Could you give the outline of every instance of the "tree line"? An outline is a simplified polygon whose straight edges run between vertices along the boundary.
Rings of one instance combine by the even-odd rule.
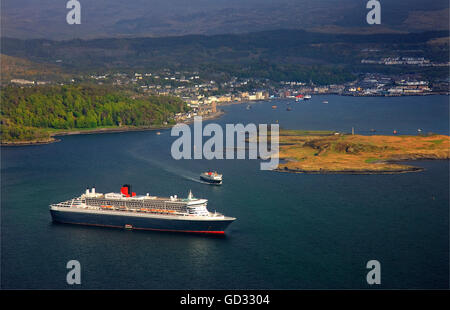
[[[2,141],[21,140],[32,140],[45,137],[46,129],[68,129],[91,128],[114,126],[156,126],[172,122],[171,117],[176,113],[185,111],[187,108],[181,99],[171,96],[158,96],[154,95],[137,98],[104,87],[92,85],[66,85],[58,86],[17,87],[11,86],[2,88],[1,95],[2,108],[1,113]]]

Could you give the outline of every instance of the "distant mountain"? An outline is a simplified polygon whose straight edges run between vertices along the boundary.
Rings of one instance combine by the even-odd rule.
[[[66,1],[42,0],[38,1],[28,0],[2,0],[2,37],[60,39],[139,36],[146,37],[203,34],[211,35],[233,33],[242,33],[280,29],[302,29],[318,31],[355,33],[366,32],[377,32],[439,30],[448,30],[448,13],[449,5],[447,0],[435,0],[431,1],[413,0],[381,1],[382,9],[382,26],[369,26],[366,22],[366,1],[360,0],[239,0],[135,0],[131,1],[113,0],[79,0],[82,6],[82,25],[68,25],[65,20],[67,12]]]
[[[12,79],[22,78],[23,79],[33,79],[44,80],[58,78],[61,79],[68,78],[68,74],[64,73],[62,69],[56,65],[50,64],[43,64],[35,63],[25,59],[6,55],[0,53],[1,77],[2,81],[8,81]]]
[[[277,81],[296,80],[313,80],[320,84],[338,83],[352,79],[353,73],[368,72],[395,73],[422,73],[431,78],[439,78],[448,76],[448,67],[391,66],[362,64],[361,59],[379,59],[387,57],[423,57],[433,62],[442,63],[448,61],[449,45],[449,31],[435,31],[416,33],[357,34],[309,32],[302,30],[274,30],[243,34],[205,35],[193,35],[150,38],[146,37],[128,38],[107,38],[87,40],[78,39],[61,41],[38,39],[25,40],[10,38],[1,38],[2,53],[38,64],[57,66],[63,72],[83,75],[90,72],[146,70],[161,70],[166,69],[198,71],[212,79],[219,79],[225,76],[252,77]]]
[[[204,64],[246,64],[258,62],[311,65],[316,64],[358,64],[365,54],[364,49],[378,47],[378,53],[371,53],[370,57],[401,56],[401,50],[406,50],[408,56],[424,57],[444,62],[448,57],[448,48],[436,48],[426,42],[434,39],[449,37],[449,31],[402,34],[342,34],[314,33],[301,30],[274,30],[239,35],[233,34],[208,36],[204,35],[192,35],[172,37],[148,38],[109,38],[86,40],[77,39],[64,41],[56,41],[39,39],[25,40],[9,38],[2,38],[1,42],[3,54],[26,59],[39,63],[58,63],[64,67],[80,69],[87,68],[124,68],[160,66],[194,66]]]

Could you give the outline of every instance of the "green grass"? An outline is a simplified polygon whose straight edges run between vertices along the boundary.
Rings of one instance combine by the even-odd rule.
[[[377,158],[372,157],[368,158],[364,161],[367,163],[371,163],[375,162],[379,160],[378,158]]]
[[[310,135],[319,136],[333,135],[334,133],[334,131],[321,130],[289,130],[281,129],[280,131],[280,135],[283,136],[312,136]]]
[[[432,140],[428,142],[430,142],[434,144],[434,145],[438,145],[442,144],[444,140],[442,139],[438,140]]]

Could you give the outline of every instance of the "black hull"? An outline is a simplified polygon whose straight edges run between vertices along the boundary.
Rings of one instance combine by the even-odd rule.
[[[213,180],[206,178],[202,176],[200,176],[200,178],[201,180],[211,184],[217,185],[221,185],[222,184],[222,180],[218,181],[219,180]]]
[[[71,212],[55,210],[50,210],[53,221],[62,223],[73,224],[120,228],[125,228],[141,230],[168,231],[175,232],[197,233],[218,234],[224,234],[226,229],[235,219],[233,218],[227,218],[215,220],[177,219],[178,218],[170,219],[166,218],[119,215],[76,212]]]

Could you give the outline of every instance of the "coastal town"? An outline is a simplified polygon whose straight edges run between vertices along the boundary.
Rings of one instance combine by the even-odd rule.
[[[449,94],[449,80],[429,81],[416,74],[390,75],[375,73],[368,73],[362,74],[354,81],[343,84],[316,85],[311,81],[272,81],[267,79],[253,78],[240,78],[233,76],[227,79],[222,77],[215,80],[202,76],[198,72],[174,71],[164,69],[157,73],[143,72],[121,73],[123,72],[95,74],[74,78],[65,83],[90,82],[97,84],[111,84],[115,86],[131,86],[140,92],[164,95],[174,95],[180,97],[190,104],[232,103],[246,101],[262,100],[272,98],[293,98],[299,94],[308,94],[312,95],[325,94],[331,94],[355,96],[391,96],[416,95]],[[64,84],[60,82],[19,79],[11,79],[9,84],[24,86],[35,86],[51,84]]]
[[[111,85],[115,87],[125,87],[132,88],[138,94],[172,95],[180,98],[192,109],[188,113],[174,115],[176,121],[189,119],[197,115],[208,115],[217,113],[217,105],[234,104],[254,101],[285,98],[301,99],[305,96],[330,94],[348,96],[405,96],[418,95],[449,94],[449,80],[436,81],[432,82],[423,79],[418,75],[390,75],[375,73],[361,74],[357,80],[343,84],[321,85],[316,85],[312,82],[284,81],[277,82],[266,79],[229,77],[228,79],[221,77],[215,80],[202,76],[199,72],[177,71],[172,71],[167,68],[156,72],[136,72],[126,73],[122,72],[94,74],[87,76],[71,79],[67,84],[86,82],[102,85]],[[9,82],[14,85],[30,87],[56,83],[49,81],[34,81],[22,79],[14,79]]]

